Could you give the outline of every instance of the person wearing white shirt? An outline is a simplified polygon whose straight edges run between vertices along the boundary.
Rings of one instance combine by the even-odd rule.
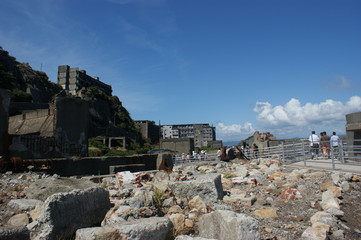
[[[333,134],[330,139],[330,143],[332,148],[333,155],[337,155],[339,151],[339,143],[340,139],[339,136],[336,135],[336,132],[333,132]]]
[[[316,159],[319,153],[319,138],[315,133],[315,131],[312,131],[312,133],[310,137],[309,138],[310,145],[311,149],[312,159],[314,158],[314,155],[316,155]]]

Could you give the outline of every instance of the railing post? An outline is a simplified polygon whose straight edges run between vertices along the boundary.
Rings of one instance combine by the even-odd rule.
[[[307,155],[306,154],[305,145],[303,141],[302,142],[302,149],[303,153],[304,167],[306,167],[306,160],[307,156],[306,158]]]
[[[282,148],[282,160],[285,161],[285,157],[284,148],[284,144],[283,141],[281,146]]]

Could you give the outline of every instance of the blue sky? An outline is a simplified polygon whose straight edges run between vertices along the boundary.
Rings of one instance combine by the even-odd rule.
[[[29,63],[34,69],[46,72],[52,82],[57,82],[57,65],[68,65],[86,70],[89,75],[96,76],[113,87],[113,95],[117,95],[135,120],[153,120],[162,124],[209,123],[217,128],[217,138],[227,141],[243,139],[253,134],[255,130],[272,132],[277,138],[308,137],[310,130],[345,133],[345,114],[361,111],[361,1],[355,0],[186,0],[0,0],[0,45],[19,61]]]

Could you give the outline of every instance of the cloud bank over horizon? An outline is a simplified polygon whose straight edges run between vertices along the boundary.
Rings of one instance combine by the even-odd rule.
[[[253,134],[257,130],[263,132],[268,131],[275,135],[278,138],[284,138],[295,137],[299,134],[305,135],[312,129],[316,129],[323,130],[332,128],[332,131],[336,131],[341,133],[345,133],[345,115],[351,113],[361,111],[361,96],[353,96],[345,103],[329,99],[319,103],[307,103],[303,106],[298,99],[293,98],[283,105],[272,106],[272,104],[268,102],[256,102],[253,111],[257,113],[257,123],[255,126],[251,123],[247,122],[242,125],[240,124],[233,124],[228,126],[221,122],[217,124],[217,139],[221,139],[225,141],[236,140],[242,140]]]

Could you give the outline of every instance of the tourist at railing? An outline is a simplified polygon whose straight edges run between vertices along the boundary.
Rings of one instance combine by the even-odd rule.
[[[339,153],[339,143],[340,139],[339,136],[336,135],[336,132],[333,132],[333,134],[330,139],[330,143],[332,148],[332,153],[333,157],[338,157]]]
[[[309,138],[310,145],[311,149],[312,159],[313,159],[315,155],[316,157],[316,159],[319,153],[319,138],[315,133],[315,131],[312,131],[312,133],[310,137]]]
[[[330,138],[327,134],[326,132],[322,132],[322,137],[321,135],[320,141],[322,148],[323,156],[328,158],[329,160],[330,156]]]

